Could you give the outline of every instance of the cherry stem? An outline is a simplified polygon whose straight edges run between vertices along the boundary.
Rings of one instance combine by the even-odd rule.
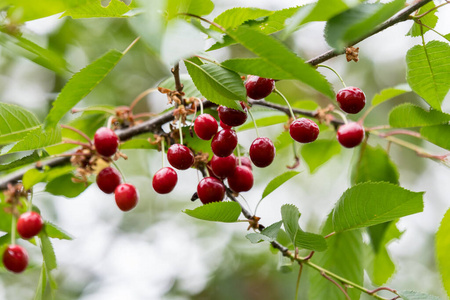
[[[32,191],[29,193],[30,197],[29,195],[28,206],[29,204],[28,211],[31,212],[32,210],[32,203],[33,197],[33,193]]]
[[[112,125],[113,116],[110,116],[109,119],[108,117],[107,128],[111,129]]]
[[[92,145],[92,141],[89,136],[88,137],[85,133],[78,129],[68,125],[60,124],[61,128],[64,128],[72,131],[78,134],[88,141],[90,145],[91,143]]]
[[[12,214],[11,231],[11,244],[14,245],[15,245],[16,235],[16,218],[13,210]]]
[[[325,236],[324,235],[324,239],[326,239],[336,234],[336,232],[333,232],[329,234]]]
[[[203,114],[203,104],[201,100],[198,101],[200,105],[200,114]]]
[[[427,29],[431,30],[437,34],[444,38],[446,38],[445,36],[437,31],[433,28],[421,22],[415,22],[422,26],[426,27]]]
[[[419,19],[430,13],[435,10],[445,5],[450,3],[446,0],[446,2],[434,7],[427,11],[419,15],[411,17],[415,20],[418,19]]]
[[[139,35],[122,53],[124,55],[139,41],[140,37]]]
[[[339,115],[345,124],[348,124],[348,121],[346,116],[345,115],[345,114],[338,110],[332,110],[331,112],[336,114]]]
[[[218,62],[212,59],[197,55],[194,56],[200,59],[208,61],[217,65],[220,65]]]
[[[182,128],[181,117],[178,121],[179,130],[180,140],[180,144],[183,145],[183,135]]]
[[[378,136],[382,137],[386,137],[394,135],[398,135],[402,134],[403,135],[407,135],[412,136],[418,138],[422,138],[422,136],[418,132],[407,130],[401,129],[397,129],[399,130],[393,130],[389,132],[383,133],[379,133]]]
[[[240,166],[242,165],[241,161],[241,157],[239,143],[236,148],[237,153],[238,157],[238,165]]]
[[[338,77],[344,88],[346,88],[346,85],[341,76],[332,68],[326,65],[319,64],[318,66],[317,64],[317,67],[321,67],[326,68],[330,70]]]
[[[201,20],[219,29],[225,33],[226,33],[226,29],[218,24],[214,22],[201,17],[193,14],[187,13],[179,13],[176,15],[183,15],[193,17]]]
[[[256,122],[255,118],[254,118],[252,113],[250,109],[248,109],[248,112],[254,124],[255,130],[258,138],[260,137],[258,128]]]
[[[346,299],[351,300],[351,299],[348,294],[340,284],[336,282],[333,278],[330,277],[324,272],[319,273],[325,278],[331,282],[339,288],[344,295],[345,295]]]
[[[303,268],[303,266],[301,263],[300,266],[297,280],[296,287],[296,291],[294,300],[295,299],[296,300],[298,299],[298,295],[300,282],[301,277]]]
[[[285,101],[289,109],[291,116],[293,119],[294,120],[296,119],[295,115],[289,102],[283,94],[276,88],[275,87],[274,92],[277,94]]]
[[[119,167],[116,163],[117,162],[112,161],[112,163],[119,172],[121,176],[123,179],[124,183],[125,183],[127,182],[125,177],[123,173]]]
[[[393,289],[386,287],[381,287],[377,288],[373,290],[370,290],[366,293],[370,295],[382,290],[385,290],[395,294],[397,294],[397,291]]]
[[[75,108],[71,110],[71,113],[76,113],[80,112],[93,111],[104,112],[112,115],[116,115],[116,112],[113,110],[102,107],[87,107],[89,108],[75,109]]]
[[[157,88],[149,88],[138,95],[132,102],[129,107],[131,111],[136,105],[136,104],[146,96],[151,93],[158,90]]]
[[[164,158],[165,150],[165,141],[164,136],[161,141],[161,145],[162,161],[162,168],[164,168],[164,160],[165,156]]]
[[[91,148],[92,146],[93,145],[77,141],[71,140],[65,140],[61,142],[64,144],[72,144],[82,146],[87,148]]]

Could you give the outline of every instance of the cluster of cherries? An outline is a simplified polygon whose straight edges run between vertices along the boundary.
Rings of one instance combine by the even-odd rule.
[[[28,255],[26,249],[19,245],[15,244],[10,244],[4,251],[2,260],[5,267],[8,270],[15,273],[19,273],[23,272],[26,268],[28,264]],[[24,213],[19,216],[17,223],[17,231],[22,239],[30,239],[35,236],[39,234],[44,224],[42,217],[39,213],[33,211],[29,211]]]
[[[104,193],[109,194],[114,193],[117,206],[123,211],[128,211],[134,208],[137,204],[139,197],[136,187],[134,185],[126,183],[122,183],[122,179],[120,173],[115,169],[111,167],[106,167],[99,172],[96,178],[96,182],[98,186]],[[119,144],[119,139],[113,130],[105,127],[101,127],[96,132],[94,136],[94,145],[98,154],[105,157],[110,157],[117,152]]]

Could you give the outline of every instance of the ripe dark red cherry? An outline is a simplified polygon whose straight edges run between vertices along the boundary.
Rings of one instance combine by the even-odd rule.
[[[275,88],[275,82],[273,79],[263,78],[258,76],[252,75],[250,75],[247,80],[245,84],[245,87],[247,91],[247,96],[253,99],[258,100],[266,97],[272,93],[272,92]]]
[[[217,133],[218,129],[218,124],[214,117],[213,117],[209,114],[201,114],[195,119],[194,126],[194,130],[195,132],[199,138],[205,140],[209,140]]]
[[[261,137],[256,139],[255,139],[250,147],[249,152],[251,160],[255,166],[262,168],[269,166],[272,162],[275,156],[276,151],[274,146],[272,142],[269,138],[265,137]]]
[[[115,200],[118,207],[123,211],[128,211],[134,208],[137,204],[139,196],[135,186],[125,183],[118,186],[117,186],[114,193],[115,193]]]
[[[118,137],[113,130],[110,129],[105,127],[100,127],[96,132],[94,136],[94,144],[97,151],[100,155],[107,157],[111,156],[116,153],[117,150],[119,145],[119,139]]]
[[[247,115],[245,105],[241,104],[242,108],[243,107],[244,111],[240,111],[235,109],[220,105],[218,108],[218,112],[220,120],[225,124],[229,126],[239,126],[243,124],[244,124],[247,119]]]
[[[199,183],[197,187],[197,194],[202,203],[205,204],[213,202],[218,202],[222,201],[225,195],[225,187],[221,181],[213,177],[204,177]]]
[[[9,245],[5,250],[3,254],[3,263],[6,269],[10,271],[15,273],[19,273],[23,272],[26,268],[28,264],[28,255],[26,250],[22,247],[18,245]]]
[[[164,167],[155,173],[153,177],[152,184],[153,188],[157,193],[162,194],[166,194],[171,192],[174,188],[177,183],[177,174],[175,170],[174,170],[170,167]]]
[[[312,142],[316,140],[319,134],[319,128],[317,124],[313,121],[305,118],[300,118],[293,121],[290,126],[289,131],[291,137],[296,141],[302,143],[308,143]]]
[[[214,174],[215,175],[220,178],[225,178],[229,176],[234,173],[237,164],[235,163],[237,162],[236,158],[232,153],[230,156],[224,157],[219,157],[215,155],[213,157],[210,162],[211,164],[211,168]]]
[[[116,188],[121,182],[121,176],[119,172],[115,169],[111,167],[107,167],[100,171],[96,178],[96,182],[100,190],[107,194],[110,194],[114,192]]]
[[[213,152],[216,156],[223,157],[225,157],[231,155],[236,147],[238,142],[237,135],[235,131],[231,129],[224,129],[217,132],[217,133],[213,138],[211,143],[211,147]]]
[[[336,99],[339,104],[340,108],[345,112],[351,114],[355,114],[359,112],[364,108],[365,104],[365,95],[362,90],[356,87],[347,87],[338,91],[337,96],[336,94]]]
[[[193,165],[194,161],[194,155],[191,150],[187,147],[183,145],[179,144],[172,144],[174,145],[170,146],[167,152],[167,158],[172,167],[173,167],[180,170],[185,170],[189,168]]]
[[[229,186],[233,191],[238,193],[248,191],[252,188],[253,184],[253,176],[252,172],[248,167],[244,166],[241,165],[236,167],[235,171],[232,175],[227,178]]]
[[[220,120],[219,124],[220,122],[220,127],[223,129],[230,129],[233,127],[225,124]]]
[[[32,212],[26,212],[20,215],[17,222],[17,230],[20,235],[23,239],[29,239],[37,235],[41,230],[44,224],[43,220],[39,213],[31,211]]]
[[[241,163],[241,165],[247,167],[251,170],[252,170],[252,165],[251,160],[247,157],[240,157]]]
[[[356,122],[352,122],[352,123],[345,124],[339,127],[338,131],[337,132],[337,138],[340,144],[345,147],[348,148],[352,148],[357,146],[361,143],[364,138],[365,133],[362,125]]]

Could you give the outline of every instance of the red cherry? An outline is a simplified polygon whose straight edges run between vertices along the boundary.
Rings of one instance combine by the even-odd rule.
[[[197,187],[197,194],[202,203],[205,204],[213,202],[219,202],[223,200],[225,193],[225,187],[221,181],[213,177],[204,177],[199,183]]]
[[[215,174],[212,169],[211,164],[211,160],[206,164],[207,170],[208,168],[209,177],[213,177],[219,180],[220,180],[222,179],[215,175]]]
[[[337,132],[337,138],[340,144],[345,147],[348,148],[352,148],[357,146],[363,141],[365,133],[362,125],[356,122],[352,122],[352,123],[345,124],[339,127],[338,131]]]
[[[125,183],[118,186],[117,186],[114,193],[115,193],[115,200],[118,207],[123,211],[128,211],[134,208],[137,204],[139,196],[135,186]]]
[[[107,157],[111,156],[116,153],[117,150],[119,145],[119,139],[118,137],[113,130],[110,129],[105,127],[100,127],[96,132],[94,136],[94,144],[97,151],[100,155]]]
[[[210,140],[217,132],[218,130],[218,126],[217,122],[214,117],[213,117],[209,114],[201,114],[195,119],[194,126],[194,130],[197,135],[200,139],[206,140]]]
[[[223,129],[230,129],[233,127],[225,124],[224,124],[220,119],[220,127]]]
[[[241,165],[247,167],[251,170],[252,170],[252,165],[251,160],[247,157],[240,157],[241,163]]]
[[[235,109],[226,107],[221,105],[218,108],[218,112],[220,120],[225,124],[229,126],[239,126],[243,124],[244,124],[247,119],[247,115],[245,105],[241,104],[242,108],[243,106],[244,111],[240,111]]]
[[[345,112],[351,114],[355,114],[359,112],[364,108],[365,104],[365,95],[362,90],[356,87],[347,87],[338,91],[337,96],[336,94],[336,99],[339,104],[340,108]]]
[[[23,272],[26,268],[28,264],[28,255],[26,250],[22,247],[18,245],[9,245],[5,250],[3,254],[3,263],[6,269],[10,271],[15,273],[19,273]]]
[[[225,157],[231,155],[236,147],[238,142],[237,135],[235,131],[230,129],[223,129],[216,133],[212,140],[211,145],[212,150],[215,155],[221,157]]]
[[[172,167],[173,167],[180,170],[185,170],[189,168],[193,165],[194,161],[194,155],[191,150],[187,147],[183,145],[179,144],[172,144],[174,145],[170,146],[167,152],[167,158]]]
[[[252,188],[253,184],[253,176],[252,172],[248,167],[244,166],[241,165],[236,167],[235,171],[232,175],[227,178],[229,186],[233,191],[238,193],[248,191]]]
[[[266,167],[271,164],[275,156],[276,151],[274,146],[272,142],[269,138],[265,137],[261,137],[256,139],[255,139],[250,147],[249,152],[251,160],[255,166],[262,168]]]
[[[299,118],[292,122],[289,129],[289,133],[294,140],[301,143],[308,143],[312,142],[316,140],[319,134],[319,128],[317,124],[313,121],[305,118]]]
[[[258,76],[252,75],[250,75],[247,80],[245,84],[245,87],[247,91],[247,96],[253,99],[258,100],[266,97],[272,93],[272,92],[275,88],[275,82],[273,79],[263,78]]]
[[[44,222],[42,218],[39,213],[31,211],[32,212],[26,212],[20,215],[18,219],[17,226],[17,230],[20,235],[23,239],[29,239],[37,235],[41,230],[44,224]]]
[[[166,194],[171,192],[174,188],[177,183],[177,175],[176,171],[169,167],[164,167],[155,173],[153,177],[152,184],[153,188],[157,193],[162,194]]]
[[[234,173],[236,166],[236,162],[237,162],[236,158],[232,153],[230,156],[224,157],[219,157],[215,155],[213,157],[210,162],[211,164],[211,168],[215,176],[222,178],[225,178],[229,176]]]
[[[111,167],[107,167],[100,171],[96,178],[96,182],[100,190],[107,194],[110,194],[114,192],[116,187],[121,183],[121,176],[119,172],[115,169]]]

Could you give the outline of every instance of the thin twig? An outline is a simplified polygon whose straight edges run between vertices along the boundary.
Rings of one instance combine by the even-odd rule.
[[[319,273],[325,278],[331,282],[339,288],[344,295],[345,295],[346,299],[351,300],[351,299],[348,294],[340,284],[338,283],[333,279],[327,275],[323,272]]]

